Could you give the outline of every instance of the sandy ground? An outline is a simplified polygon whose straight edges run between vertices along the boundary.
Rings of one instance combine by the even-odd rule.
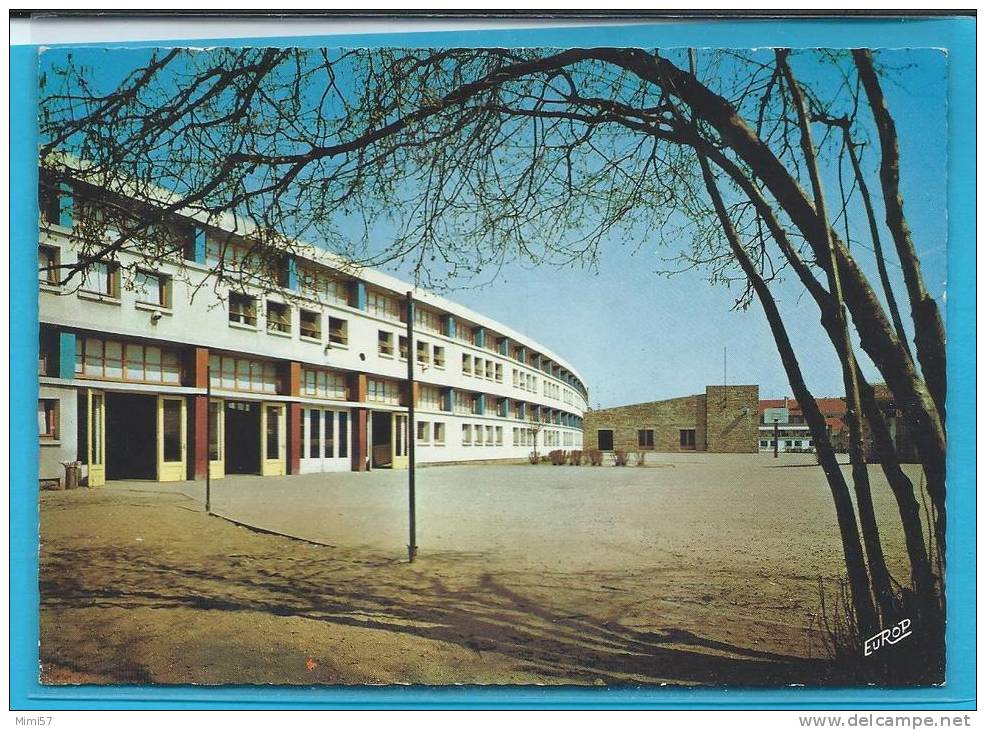
[[[429,684],[815,684],[841,681],[833,667],[819,658],[820,644],[814,625],[820,576],[832,588],[841,568],[841,550],[828,486],[810,456],[662,455],[649,467],[456,466],[421,469],[418,478],[418,561],[407,565],[406,472],[269,477],[232,477],[213,483],[213,512],[255,527],[297,536],[311,543],[256,531],[203,513],[204,484],[117,483],[98,489],[43,493],[41,500],[41,680],[52,683]],[[903,578],[905,554],[888,487],[877,469],[870,472],[891,570]]]

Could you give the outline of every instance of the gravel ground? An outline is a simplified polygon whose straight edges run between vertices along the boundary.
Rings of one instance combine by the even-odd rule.
[[[819,577],[832,587],[842,566],[833,506],[823,475],[810,456],[658,455],[648,467],[450,466],[418,471],[418,561],[408,566],[406,472],[311,475],[280,478],[231,477],[213,482],[212,511],[255,530],[204,514],[204,483],[117,482],[103,488],[41,494],[41,678],[48,683],[433,684],[811,684],[839,682],[837,670],[818,658],[820,643],[811,618],[817,613]],[[880,470],[870,470],[885,549],[897,578],[905,576],[905,555],[892,501]]]

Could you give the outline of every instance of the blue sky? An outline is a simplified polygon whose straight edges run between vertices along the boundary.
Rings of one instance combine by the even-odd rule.
[[[602,407],[700,392],[706,385],[723,383],[725,348],[727,382],[759,384],[762,397],[781,397],[791,391],[758,302],[743,311],[730,311],[741,289],[709,286],[701,270],[663,277],[656,272],[670,268],[667,259],[675,254],[676,241],[645,245],[635,251],[617,241],[607,241],[597,270],[545,268],[522,264],[508,264],[493,285],[450,292],[448,296],[542,342],[572,364],[588,382],[591,405]],[[930,49],[883,51],[879,58],[900,68],[896,83],[884,84],[890,106],[899,128],[902,158],[902,185],[906,210],[923,265],[928,289],[941,300],[945,289],[946,253],[946,59],[942,52]],[[775,290],[810,387],[818,396],[843,394],[840,368],[817,324],[817,310],[798,288],[781,283]],[[91,64],[102,83],[115,79],[145,58],[145,51],[74,51],[76,58]],[[871,252],[857,248],[855,252],[863,268],[877,281]],[[858,213],[850,218],[852,233],[868,243],[865,221]],[[41,69],[60,59],[65,48],[42,55]],[[891,264],[899,301],[907,302],[897,267]],[[812,70],[809,66],[795,71],[810,84]],[[879,379],[864,358],[863,365],[873,379]],[[892,243],[884,230],[884,247]],[[872,161],[876,150],[866,150]],[[875,176],[870,187],[878,188]]]

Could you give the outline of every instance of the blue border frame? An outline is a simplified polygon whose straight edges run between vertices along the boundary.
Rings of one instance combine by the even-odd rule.
[[[362,688],[42,687],[38,682],[37,493],[29,487],[36,483],[38,454],[34,418],[38,384],[34,368],[38,327],[35,250],[36,240],[37,46],[10,47],[10,207],[10,708],[19,710],[120,709],[181,709],[540,708],[793,709],[812,710],[896,708],[953,711],[975,709],[975,546],[975,412],[975,296],[975,156],[968,151],[975,149],[975,17],[932,18],[762,19],[695,20],[611,26],[281,38],[226,39],[193,41],[201,45],[348,46],[578,46],[583,45],[737,47],[779,46],[802,47],[935,47],[948,49],[948,348],[949,489],[947,501],[949,555],[946,685],[936,688],[894,690],[870,689],[783,689],[755,690],[712,688],[623,689],[563,688]],[[147,46],[155,43],[141,42],[104,46]],[[190,41],[164,41],[160,45],[189,45]]]

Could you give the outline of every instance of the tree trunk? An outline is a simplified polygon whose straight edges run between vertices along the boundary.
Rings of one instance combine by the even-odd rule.
[[[899,186],[900,153],[895,123],[889,111],[873,62],[872,54],[867,49],[855,49],[852,54],[869,103],[877,129],[881,147],[880,175],[886,214],[886,222],[894,240],[908,293],[915,330],[915,343],[917,354],[928,388],[937,407],[944,429],[946,386],[945,346],[945,333],[937,304],[926,290],[921,269],[903,207]]]
[[[838,464],[828,434],[824,419],[813,396],[808,389],[779,311],[772,294],[743,248],[723,203],[707,160],[700,152],[699,159],[706,185],[732,250],[760,300],[795,397],[801,406],[813,438],[820,464],[826,476],[835,505],[856,622],[864,636],[869,636],[878,627],[875,609],[871,600],[869,582],[852,502],[844,476]]]

